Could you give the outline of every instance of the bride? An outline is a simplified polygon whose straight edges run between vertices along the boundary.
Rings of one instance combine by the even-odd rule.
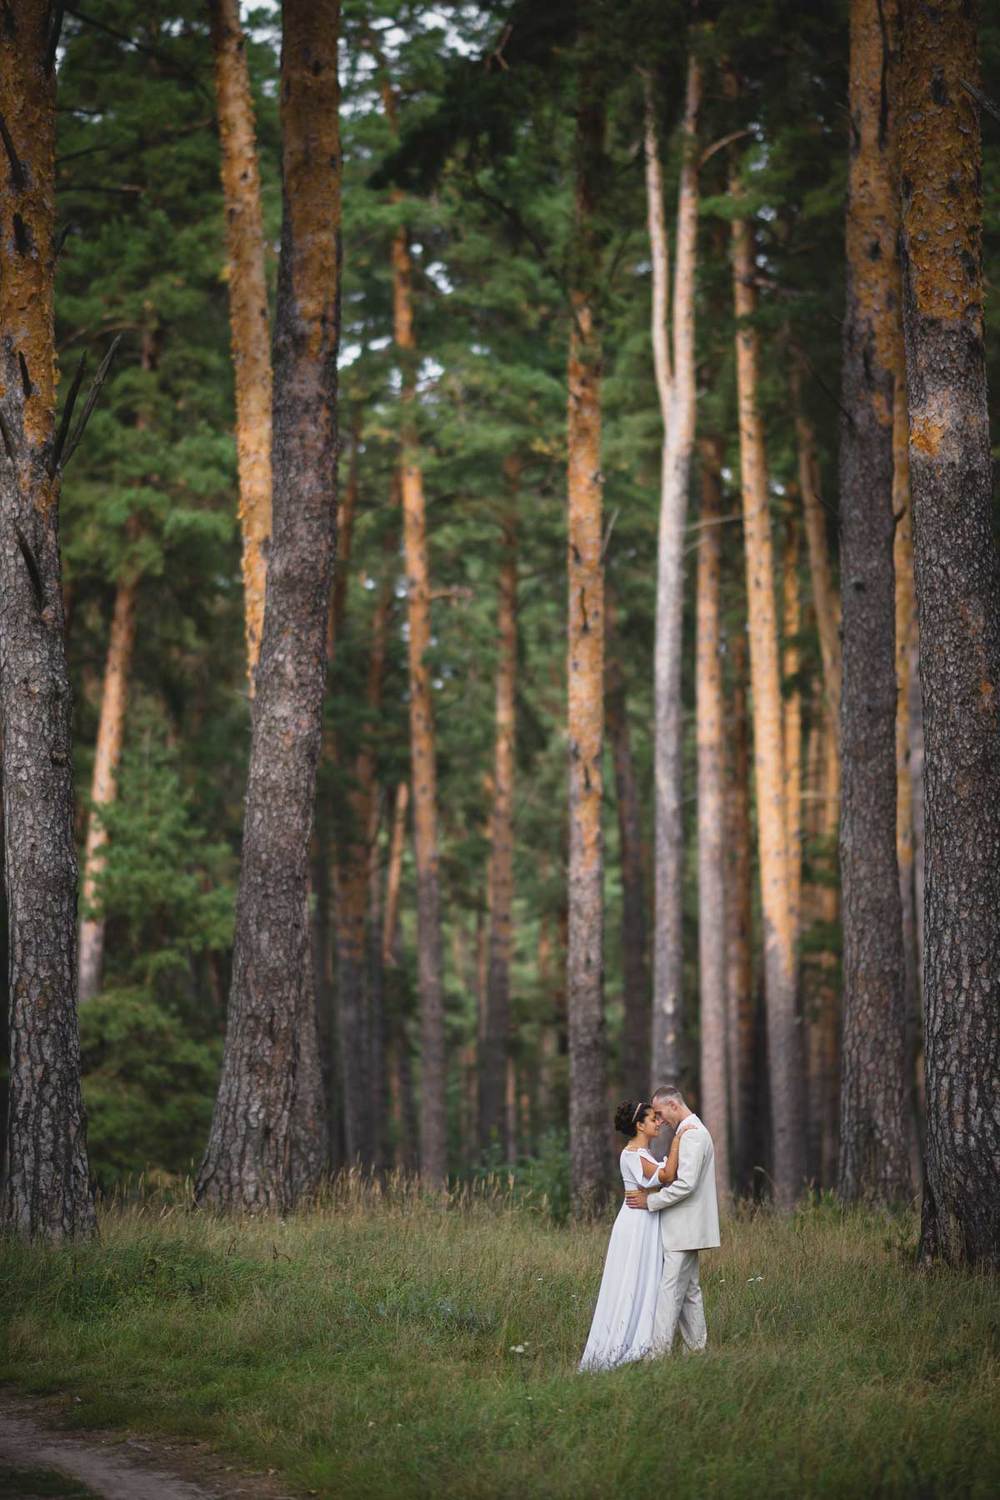
[[[651,1350],[655,1310],[663,1260],[658,1214],[631,1212],[624,1201],[611,1232],[601,1285],[588,1340],[579,1366],[580,1370],[604,1370],[645,1357]],[[625,1101],[616,1110],[615,1129],[628,1139],[619,1159],[626,1194],[638,1187],[672,1184],[676,1176],[681,1129],[675,1133],[667,1159],[659,1162],[648,1148],[665,1123],[653,1105],[640,1101]]]

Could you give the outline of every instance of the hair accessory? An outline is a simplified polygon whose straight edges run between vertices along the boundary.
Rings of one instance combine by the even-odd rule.
[[[640,1101],[635,1110],[632,1117],[632,1123],[634,1124],[640,1112],[645,1106],[644,1101]]]

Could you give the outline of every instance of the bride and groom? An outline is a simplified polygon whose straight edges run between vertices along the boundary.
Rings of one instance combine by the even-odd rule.
[[[678,1328],[688,1350],[704,1349],[707,1334],[699,1276],[699,1250],[720,1246],[713,1140],[676,1088],[658,1088],[650,1101],[626,1101],[616,1111],[615,1128],[628,1139],[619,1159],[626,1196],[612,1229],[599,1295],[587,1344],[580,1362],[580,1370],[606,1370],[625,1363],[670,1352]],[[649,1147],[665,1125],[675,1129],[670,1151],[664,1161],[657,1160]]]

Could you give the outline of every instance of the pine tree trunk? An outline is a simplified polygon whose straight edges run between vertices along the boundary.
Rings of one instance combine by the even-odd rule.
[[[336,841],[335,858],[337,946],[337,1013],[341,1050],[341,1094],[344,1109],[345,1155],[350,1164],[372,1165],[374,1120],[370,1108],[374,1081],[370,1069],[373,1057],[373,1036],[367,983],[366,914],[369,903],[373,824],[377,814],[375,746],[382,701],[392,583],[387,575],[381,584],[372,619],[362,741],[353,766],[342,837]]]
[[[402,492],[409,631],[410,722],[414,848],[417,884],[418,975],[421,1015],[420,1172],[432,1186],[443,1182],[446,1176],[445,1091],[445,1047],[438,856],[436,751],[428,658],[431,630],[430,593],[423,480],[417,455],[415,434],[411,428],[405,437],[402,464]],[[394,281],[396,297],[396,344],[411,359],[414,351],[409,290],[410,264],[404,233],[394,243]],[[415,392],[411,374],[404,382],[404,400],[412,402]]]
[[[802,714],[801,693],[797,683],[800,666],[799,634],[801,629],[801,615],[799,577],[799,528],[797,515],[791,510],[785,521],[782,575],[783,610],[783,741],[785,772],[789,902],[795,955],[796,975],[798,971],[798,943],[801,920],[802,848]]]
[[[722,440],[714,437],[701,442],[701,528],[698,545],[696,679],[698,817],[698,863],[700,1022],[700,1112],[714,1140],[717,1184],[724,1196],[730,1191],[729,1100],[727,1081],[725,858],[725,789],[720,617],[721,511]]]
[[[386,889],[382,945],[383,964],[387,967],[397,967],[399,963],[398,942],[398,922],[403,856],[406,838],[407,816],[410,798],[410,790],[408,781],[398,783],[395,796],[386,879]]]
[[[790,1209],[800,1192],[804,1174],[804,1138],[801,1108],[802,1043],[796,1010],[794,944],[789,894],[784,775],[782,707],[774,571],[763,429],[758,408],[758,335],[750,320],[756,311],[755,269],[752,230],[745,218],[732,219],[732,258],[735,312],[739,321],[736,340],[742,493],[746,563],[759,861],[764,935],[765,987],[774,1189],[777,1206]],[[730,191],[737,202],[743,192],[739,180],[733,178]]]
[[[519,467],[516,459],[509,459],[504,469],[508,492],[507,509],[502,519],[502,556],[500,573],[497,626],[498,657],[495,696],[494,798],[490,834],[490,932],[483,1043],[479,1062],[479,1143],[485,1149],[503,1138],[505,1079],[510,1019],[510,972],[512,937],[515,740],[515,697],[517,662],[517,536],[516,495]]]
[[[909,487],[908,422],[903,360],[895,387],[893,421],[893,508],[895,523],[894,542],[897,796],[896,817],[897,866],[899,871],[904,969],[903,991],[906,1119],[911,1185],[920,1182],[923,1173],[921,1120],[917,1089],[921,1003],[920,995],[914,857],[914,789],[910,766],[912,743],[912,675],[919,665],[913,575],[912,512]]]
[[[263,628],[268,543],[271,527],[271,479],[272,403],[269,321],[259,173],[253,107],[238,0],[209,0],[226,220],[231,339],[235,382],[237,449],[246,643],[249,685],[252,696]]]
[[[840,712],[842,661],[840,637],[840,606],[830,567],[826,525],[819,484],[819,465],[812,425],[805,413],[802,400],[803,367],[801,357],[797,352],[793,355],[790,385],[796,432],[798,479],[808,551],[811,588],[820,644],[824,686],[828,709],[836,720]]]
[[[752,956],[752,862],[750,808],[750,760],[745,679],[747,647],[743,628],[737,629],[728,643],[732,678],[732,693],[727,723],[728,754],[725,815],[726,837],[725,885],[727,1045],[730,1104],[732,1177],[737,1191],[751,1187],[754,1100],[755,1094],[754,1063],[756,1020]]]
[[[316,1038],[307,911],[308,856],[321,737],[327,619],[335,542],[331,481],[336,469],[336,363],[339,323],[340,164],[337,69],[339,0],[284,0],[282,49],[283,221],[274,350],[273,509],[263,640],[257,673],[228,1027],[222,1073],[209,1140],[196,1185],[197,1201],[236,1211],[285,1210],[304,1184],[292,1158],[308,1159],[306,1144],[297,1139],[295,1121],[316,1117],[319,1108],[296,1103],[296,1089],[316,1072],[310,1061],[307,1079],[298,1079],[300,1049]]]
[[[672,357],[668,329],[670,295],[664,202],[651,89],[647,83],[645,139],[647,205],[653,281],[652,341],[663,432],[657,571],[656,634],[654,657],[654,713],[655,895],[651,1073],[657,1082],[678,1082],[683,1064],[683,719],[682,674],[685,524],[696,418],[695,359],[695,272],[697,253],[698,191],[697,134],[702,82],[695,53],[689,55],[682,137],[682,161],[678,197],[673,303]]]
[[[7,1233],[57,1240],[95,1229],[88,1173],[76,1003],[77,860],[74,841],[70,687],[66,661],[58,525],[61,470],[55,466],[54,226],[55,58],[59,11],[43,0],[25,0],[7,10],[0,45],[0,116],[4,122],[5,186],[0,201],[0,404],[3,416],[3,451],[0,457],[0,722],[3,726],[3,837],[9,949],[9,1098],[0,1225]]]
[[[816,1173],[821,1188],[832,1190],[836,1185],[839,1153],[840,1041],[841,1000],[838,982],[839,959],[830,946],[816,954],[816,983],[807,1027],[809,1124],[811,1134],[810,1171]],[[840,763],[837,718],[827,707],[818,724],[816,847],[811,861],[823,874],[814,891],[814,917],[828,933],[836,926],[839,912],[839,888],[836,877],[839,812]]]
[[[576,1210],[585,1214],[599,1199],[606,1183],[605,1028],[603,1006],[603,847],[601,817],[603,795],[604,611],[603,599],[601,435],[601,342],[595,316],[594,287],[599,260],[594,229],[596,178],[602,156],[605,119],[603,103],[595,98],[592,79],[584,77],[576,124],[575,242],[577,254],[571,300],[573,318],[569,344],[567,445],[568,449],[568,657],[569,826],[567,990],[570,1068],[570,1151]]]
[[[886,90],[897,28],[895,0],[851,0],[850,129],[846,243],[847,283],[843,341],[840,471],[843,673],[841,712],[842,789],[840,843],[843,943],[843,1004],[839,1192],[844,1199],[888,1203],[906,1196],[910,1188],[904,1117],[905,1085],[902,930],[896,848],[896,709],[893,564],[893,390],[899,359],[899,279],[895,245],[898,225],[893,133]]]
[[[624,1016],[622,1042],[621,1075],[622,1088],[626,1096],[640,1098],[648,1088],[650,1016],[646,926],[645,887],[642,857],[642,818],[612,598],[609,590],[605,600],[608,649],[606,663],[606,717],[614,770],[621,868],[622,900],[622,948]]]
[[[105,669],[91,791],[91,811],[88,821],[82,885],[85,910],[93,910],[98,899],[98,884],[103,868],[107,834],[101,811],[115,801],[117,794],[117,775],[123,740],[128,685],[135,634],[136,605],[139,585],[139,575],[133,568],[117,584]],[[95,997],[101,989],[104,949],[105,919],[102,913],[84,917],[80,924],[79,943],[79,999],[81,1004]]]
[[[992,528],[992,484],[983,339],[981,150],[978,106],[968,94],[980,84],[975,13],[961,0],[915,4],[905,0],[898,98],[902,211],[903,302],[908,384],[909,449],[925,748],[926,872],[924,1001],[927,1102],[926,1180],[921,1247],[923,1256],[995,1271],[1000,1267],[1000,1121],[996,1108],[997,1059],[1000,1054],[1000,724],[1000,565]]]

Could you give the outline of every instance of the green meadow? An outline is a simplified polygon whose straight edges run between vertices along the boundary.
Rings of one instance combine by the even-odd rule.
[[[1000,1292],[990,1280],[913,1267],[916,1221],[846,1213],[826,1203],[785,1219],[741,1211],[728,1219],[723,1249],[702,1257],[711,1346],[702,1357],[675,1357],[598,1376],[575,1373],[600,1275],[607,1225],[554,1226],[546,1215],[486,1189],[433,1200],[401,1181],[380,1192],[346,1180],[309,1211],[285,1221],[225,1222],[165,1201],[119,1204],[102,1215],[99,1242],[53,1249],[8,1243],[2,1247],[3,1378],[23,1392],[68,1394],[74,1424],[203,1437],[249,1466],[275,1468],[293,1490],[328,1496],[570,1497],[638,1494],[655,1485],[671,1497],[816,1496],[994,1497],[1000,1488]]]

